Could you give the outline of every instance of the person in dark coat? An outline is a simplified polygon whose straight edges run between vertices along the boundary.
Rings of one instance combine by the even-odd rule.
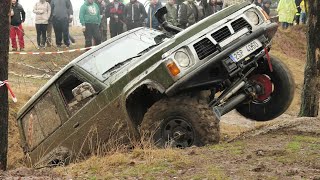
[[[222,9],[223,1],[221,0],[210,0],[208,4],[207,0],[203,0],[204,12],[205,17],[207,17],[221,10]]]
[[[130,0],[130,3],[128,3],[125,5],[124,18],[125,21],[127,26],[127,30],[130,30],[138,27],[142,27],[143,25],[144,20],[146,19],[147,15],[146,11],[143,5],[143,4],[136,0]]]
[[[157,0],[151,0],[148,12],[147,22],[146,26],[150,28],[157,29],[159,30],[161,27],[160,28],[159,23],[158,21],[154,15],[156,11],[162,7],[161,2]]]
[[[111,2],[108,0],[96,0],[96,4],[98,5],[100,9],[101,19],[100,27],[101,41],[103,42],[107,40],[107,34],[108,24],[106,14],[106,9],[107,5]]]
[[[194,1],[195,0],[188,0],[184,2],[183,2],[180,7],[178,14],[178,21],[179,27],[184,29],[194,24],[199,21],[198,10],[197,6]]]
[[[110,32],[111,36],[111,38],[116,36],[122,33],[123,31],[123,27],[124,19],[123,14],[124,16],[125,5],[121,2],[118,0],[114,0],[114,1],[110,3],[107,5],[105,13],[106,13],[106,18],[110,18],[109,25]]]
[[[70,0],[51,0],[51,12],[53,28],[55,33],[57,47],[61,47],[62,43],[62,37],[64,42],[64,43],[67,47],[67,49],[70,45],[69,36],[69,22],[73,17],[72,5]]]
[[[18,37],[19,47],[20,47],[20,51],[24,51],[24,46],[25,48],[24,41],[24,31],[22,25],[22,24],[25,20],[25,12],[21,4],[18,3],[18,0],[12,0],[11,19],[10,33],[10,37],[12,45],[12,51],[17,51],[17,46],[16,37]]]

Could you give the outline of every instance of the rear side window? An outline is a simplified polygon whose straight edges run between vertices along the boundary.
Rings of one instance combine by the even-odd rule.
[[[30,148],[34,148],[36,146],[57,129],[61,124],[61,120],[58,114],[51,95],[50,93],[46,93],[35,105],[22,119],[24,132],[25,138],[26,136],[27,143]]]

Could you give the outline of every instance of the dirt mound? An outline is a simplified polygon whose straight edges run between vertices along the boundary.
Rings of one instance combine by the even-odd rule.
[[[295,118],[294,117],[290,118],[281,118],[281,117],[276,120],[270,124],[264,125],[261,126],[245,132],[241,134],[235,138],[229,141],[234,141],[242,139],[246,139],[259,136],[259,135],[272,134],[282,134],[284,133],[290,135],[288,134],[295,135],[303,135],[320,136],[320,118],[311,118],[307,117]]]

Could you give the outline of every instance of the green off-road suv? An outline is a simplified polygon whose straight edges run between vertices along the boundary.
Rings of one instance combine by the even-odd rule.
[[[164,20],[163,16],[166,12],[165,8],[160,9],[155,15],[164,28],[164,32],[145,28],[138,28],[127,32],[115,37],[76,58],[59,72],[36,93],[20,111],[17,119],[21,137],[21,145],[32,166],[37,167],[69,162],[80,156],[87,154],[97,146],[121,144],[132,144],[143,139],[150,139],[159,147],[169,146],[178,147],[198,146],[219,142],[219,118],[235,108],[242,115],[255,121],[265,121],[273,119],[284,113],[289,106],[293,98],[294,84],[291,74],[284,64],[274,57],[268,55],[271,40],[276,32],[278,25],[271,22],[260,7],[247,3],[232,6],[202,20],[184,30],[170,25]]]

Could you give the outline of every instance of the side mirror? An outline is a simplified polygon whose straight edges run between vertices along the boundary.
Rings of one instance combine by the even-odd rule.
[[[96,92],[90,83],[86,82],[83,82],[83,83],[79,85],[72,90],[72,93],[78,102],[82,101],[83,100],[96,94]]]

